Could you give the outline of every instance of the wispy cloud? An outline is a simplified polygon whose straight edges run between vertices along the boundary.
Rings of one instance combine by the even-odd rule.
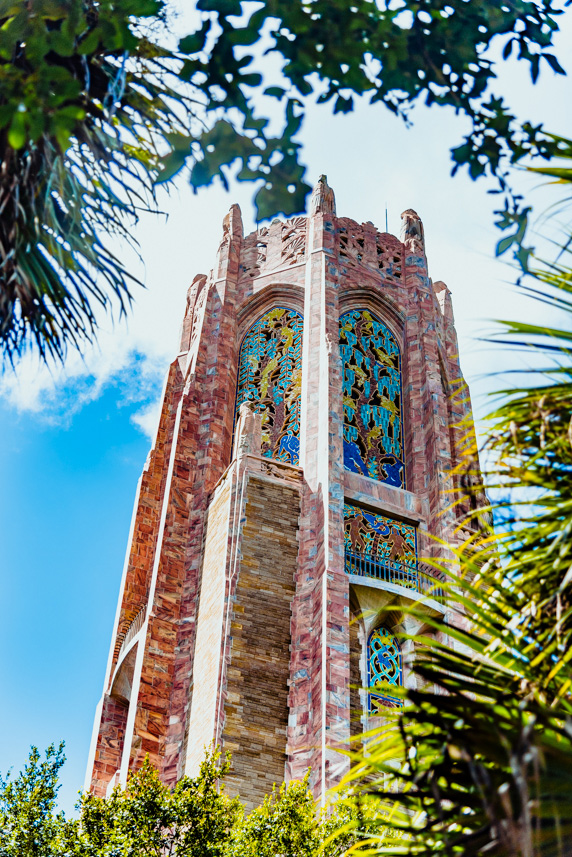
[[[157,430],[159,418],[161,402],[159,396],[156,399],[148,404],[132,415],[131,422],[153,441]]]

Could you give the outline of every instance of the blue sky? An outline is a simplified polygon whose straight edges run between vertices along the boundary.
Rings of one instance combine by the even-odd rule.
[[[0,708],[0,773],[23,764],[31,743],[44,748],[50,741],[66,740],[68,761],[63,771],[61,805],[71,811],[84,777],[94,709],[101,692],[136,485],[149,448],[157,400],[168,363],[175,355],[187,288],[196,274],[212,267],[221,232],[221,220],[232,202],[240,202],[247,232],[253,228],[252,187],[233,184],[229,195],[217,186],[193,196],[183,177],[169,197],[162,193],[160,202],[168,217],[148,217],[133,231],[141,244],[142,264],[124,247],[116,248],[146,281],[127,324],[103,319],[99,346],[69,357],[65,368],[48,371],[26,358],[14,373],[0,377],[0,514],[3,525],[0,558],[0,680],[4,703]],[[476,339],[491,328],[491,318],[538,318],[538,314],[510,285],[512,270],[493,257],[497,235],[492,224],[495,198],[487,195],[485,183],[472,183],[464,176],[450,177],[449,147],[459,142],[466,128],[463,121],[444,111],[420,109],[410,130],[381,108],[359,105],[354,115],[331,117],[327,109],[313,109],[301,135],[310,183],[325,172],[336,194],[338,214],[384,227],[386,203],[390,232],[399,233],[400,212],[414,207],[424,220],[431,277],[446,281],[452,291],[464,371],[472,386],[478,415],[485,412],[485,393],[499,385],[498,372],[519,359],[493,350]],[[554,130],[572,137],[571,84],[546,72],[540,85],[533,89],[524,67],[520,73],[513,63],[504,73],[498,88],[523,117],[545,122]],[[560,56],[566,60],[572,40],[569,25],[561,40]],[[532,196],[539,211],[552,198],[542,189]]]
[[[20,414],[3,404],[0,408],[3,442],[0,449],[2,546],[0,649],[3,653],[0,672],[3,702],[0,720],[5,733],[0,755],[2,774],[10,765],[20,766],[31,743],[44,747],[54,740],[66,739],[69,760],[64,771],[63,805],[71,809],[82,781],[95,701],[100,691],[134,489],[148,448],[148,439],[129,422],[134,405],[116,406],[121,384],[113,383],[93,402],[86,405],[64,424],[41,422],[36,415]]]

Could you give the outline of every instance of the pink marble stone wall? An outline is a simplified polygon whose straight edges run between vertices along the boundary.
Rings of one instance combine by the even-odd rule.
[[[158,433],[140,484],[104,692],[96,721],[88,774],[94,791],[102,795],[117,770],[121,779],[148,754],[166,783],[174,783],[185,771],[192,703],[201,693],[201,675],[193,671],[197,615],[203,588],[205,525],[215,488],[230,479],[230,518],[227,532],[223,598],[228,615],[240,592],[245,611],[253,609],[252,591],[241,589],[241,569],[247,569],[253,552],[252,501],[247,511],[245,487],[256,473],[279,484],[296,485],[298,518],[293,594],[287,610],[290,629],[287,733],[284,740],[285,778],[300,777],[310,766],[312,786],[317,796],[336,783],[348,763],[336,750],[346,745],[355,728],[355,677],[361,656],[352,651],[364,635],[349,624],[368,599],[382,611],[385,596],[352,584],[344,570],[343,527],[344,498],[417,525],[420,556],[442,556],[442,541],[455,543],[454,530],[464,509],[462,440],[472,428],[470,401],[461,373],[450,295],[445,284],[429,279],[422,224],[415,212],[404,212],[402,239],[336,214],[332,190],[320,180],[310,203],[308,215],[270,224],[243,238],[239,207],[233,206],[224,221],[222,239],[213,272],[195,277],[188,293],[179,352],[167,376]],[[342,369],[338,345],[339,315],[353,308],[372,309],[390,328],[401,345],[406,491],[343,470]],[[250,325],[272,306],[290,307],[304,314],[302,406],[300,468],[286,468],[255,456],[231,462],[238,354],[242,337]],[[243,732],[249,747],[240,746],[240,685],[235,682],[239,654],[231,630],[226,630],[215,659],[218,664],[217,716],[211,740],[224,741],[226,723],[242,760],[254,740],[250,729]],[[137,646],[128,709],[113,697],[113,685],[128,639]],[[263,550],[265,529],[262,525],[256,551]],[[239,670],[248,663],[243,644]],[[243,792],[252,794],[252,784],[245,782]]]

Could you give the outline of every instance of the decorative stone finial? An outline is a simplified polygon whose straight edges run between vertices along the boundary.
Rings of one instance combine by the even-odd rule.
[[[246,402],[240,406],[235,434],[235,441],[234,458],[241,458],[247,455],[261,456],[262,432],[262,414],[256,412],[256,408],[254,403]]]
[[[311,199],[310,210],[311,215],[318,213],[336,215],[335,197],[333,191],[328,184],[326,175],[321,175],[317,183],[314,188]]]
[[[402,213],[401,241],[405,244],[410,253],[423,254],[425,253],[424,231],[422,222],[417,213],[412,209],[408,209]]]

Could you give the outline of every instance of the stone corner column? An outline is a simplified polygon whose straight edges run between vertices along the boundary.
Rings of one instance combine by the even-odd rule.
[[[312,767],[311,785],[316,796],[322,796],[339,778],[346,761],[335,749],[347,746],[350,737],[349,696],[349,585],[344,570],[343,543],[343,426],[341,366],[339,356],[339,281],[337,224],[334,193],[322,175],[312,194],[308,224],[308,250],[306,267],[301,436],[301,464],[306,482],[302,503],[298,581],[293,605],[291,678],[290,693],[291,718],[288,741],[289,760],[286,773],[299,777],[308,766]]]

